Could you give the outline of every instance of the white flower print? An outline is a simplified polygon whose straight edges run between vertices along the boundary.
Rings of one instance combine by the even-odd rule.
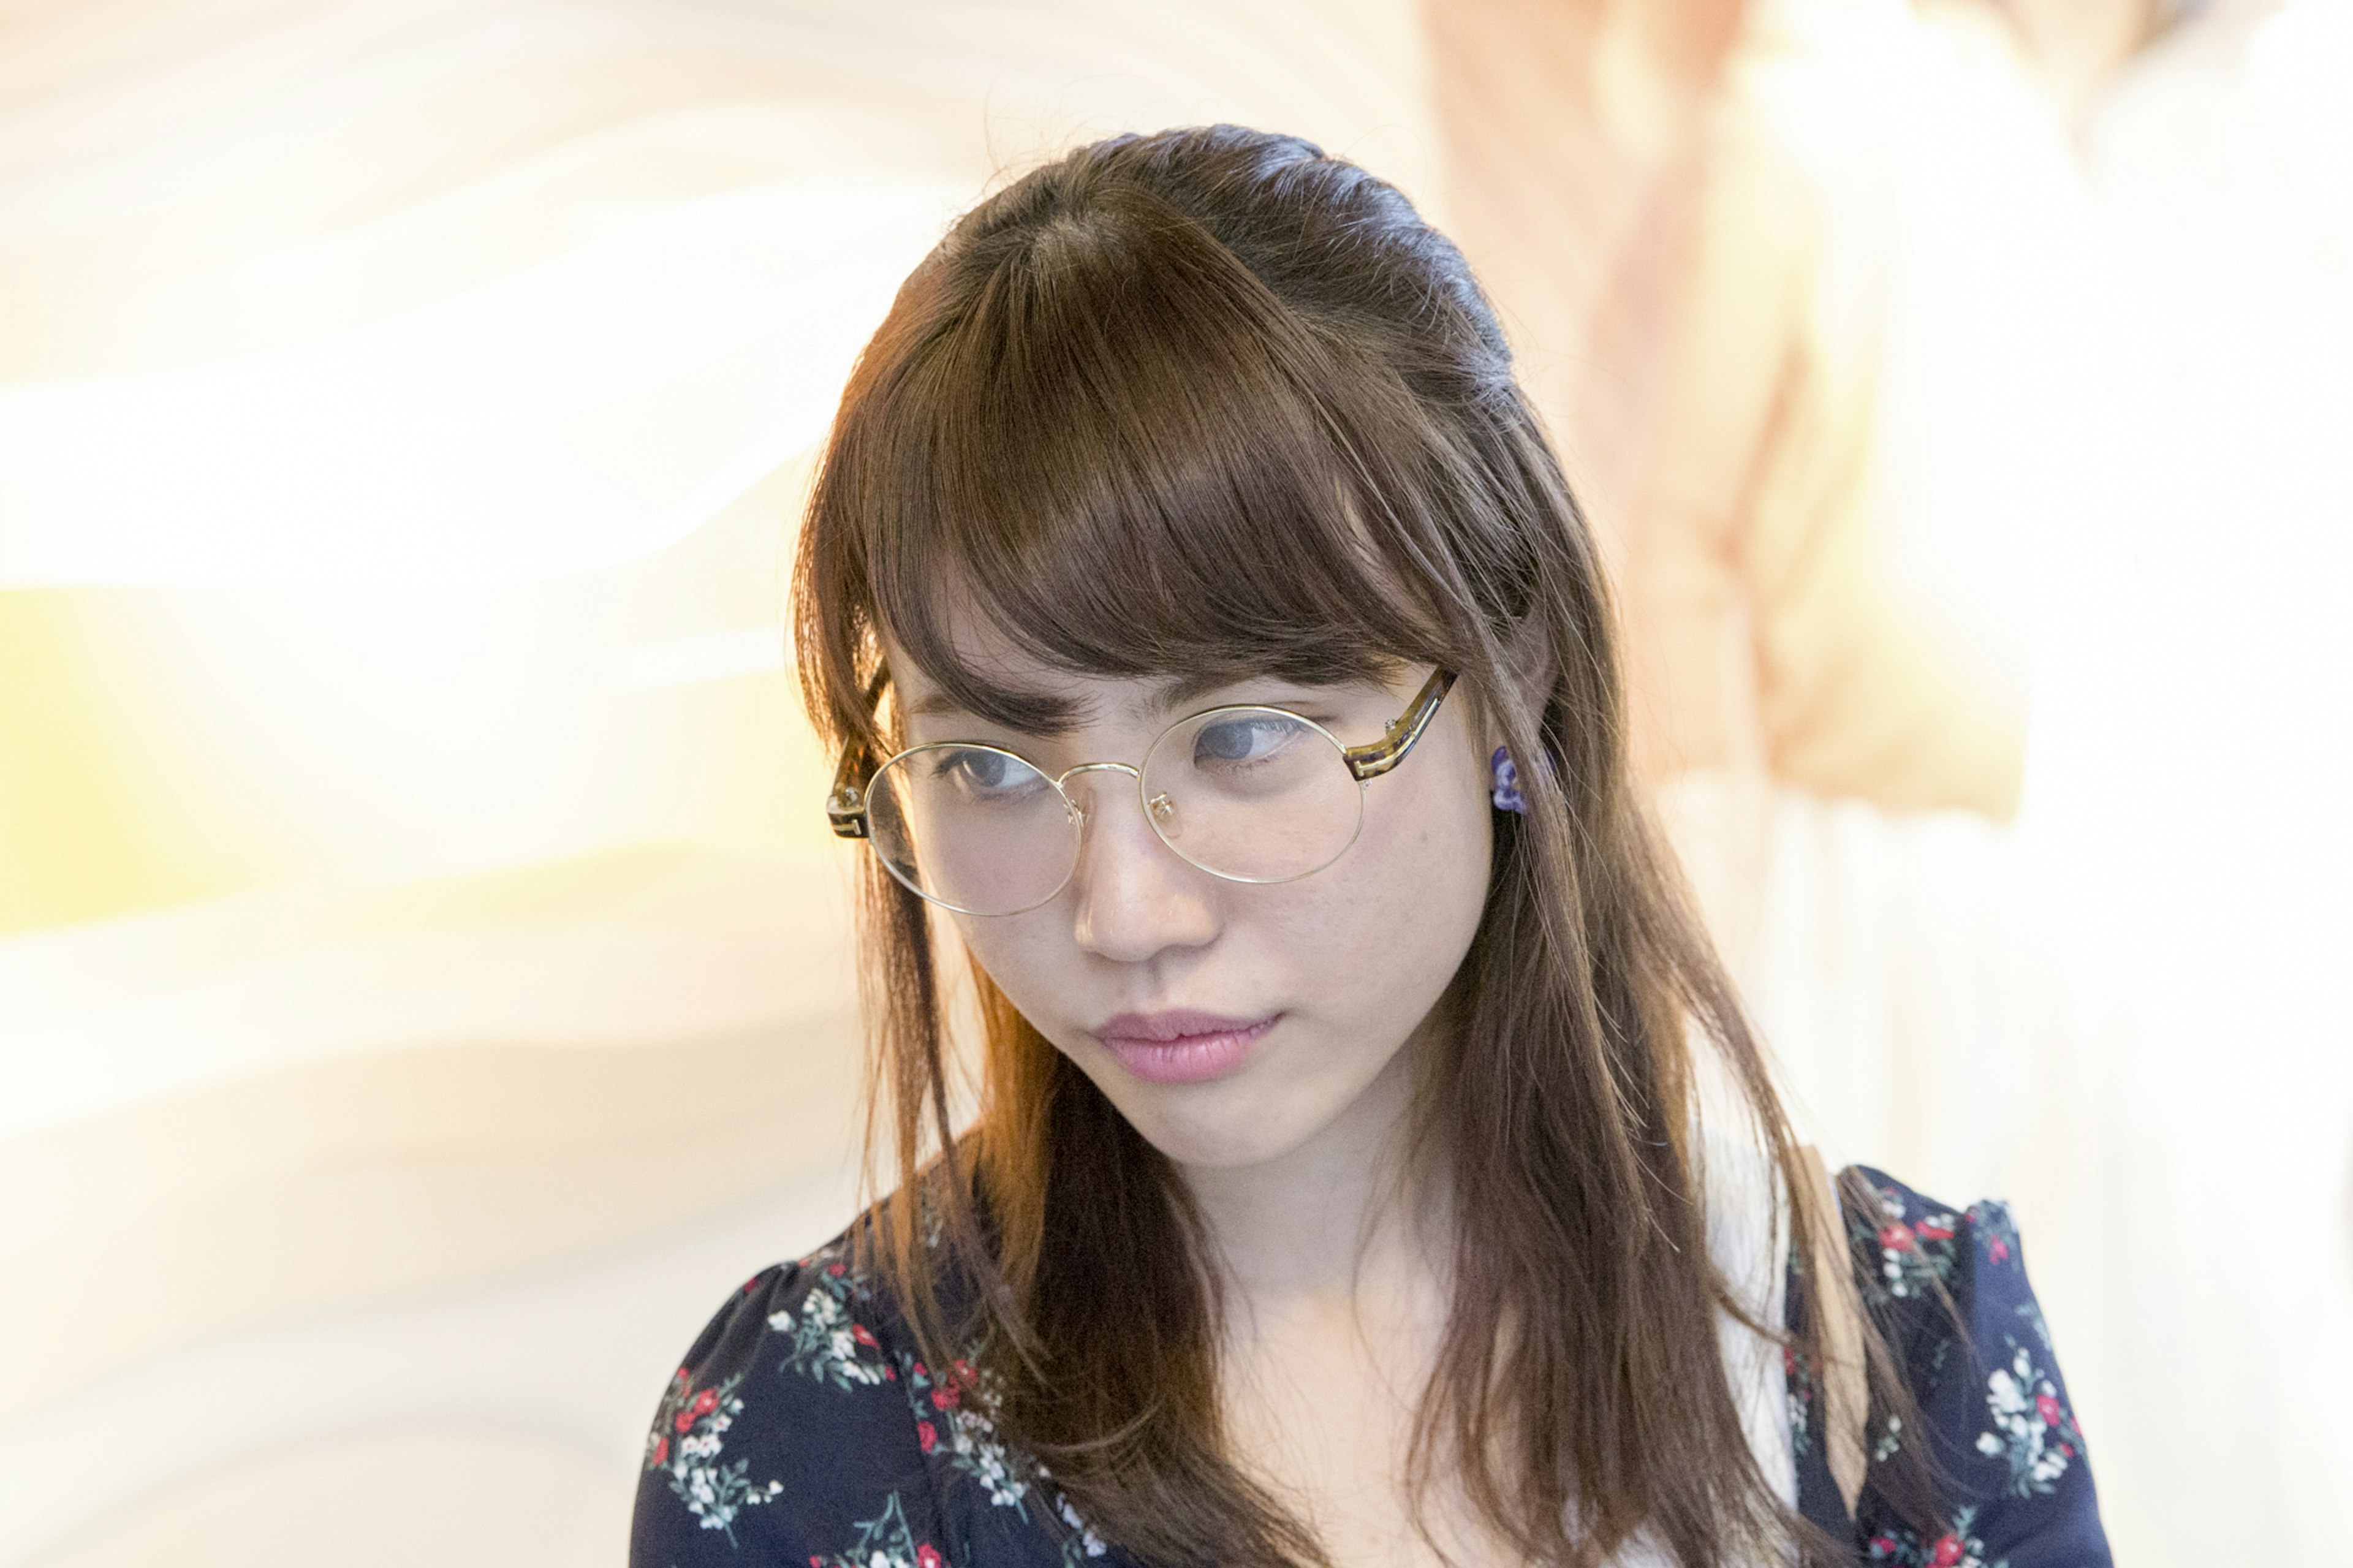
[[[868,1294],[838,1259],[822,1262],[813,1274],[811,1288],[804,1294],[798,1314],[786,1308],[772,1312],[766,1320],[770,1331],[788,1337],[792,1342],[783,1367],[844,1389],[879,1384],[893,1375],[872,1332],[851,1316],[849,1302]]]
[[[2050,1492],[2079,1451],[2082,1439],[2072,1415],[2060,1401],[2054,1382],[2037,1369],[2029,1350],[2012,1339],[2008,1342],[2013,1353],[2009,1366],[1994,1368],[1988,1376],[1986,1400],[1993,1428],[1978,1435],[1975,1447],[1985,1457],[2006,1459],[2010,1471],[2009,1490],[2021,1498]]]
[[[723,1466],[718,1463],[723,1446],[721,1436],[744,1404],[735,1394],[741,1373],[697,1391],[686,1368],[680,1368],[665,1394],[647,1441],[646,1468],[665,1474],[670,1488],[703,1529],[723,1531],[733,1542],[733,1523],[743,1509],[769,1501],[783,1491],[783,1482],[772,1479],[764,1487],[748,1479],[748,1459]]]
[[[1102,1556],[1106,1551],[1105,1544],[1083,1521],[1067,1500],[1058,1493],[1056,1499],[1058,1510],[1061,1518],[1077,1534],[1087,1557]]]
[[[919,1443],[927,1455],[944,1447],[952,1468],[979,1482],[993,1506],[1021,1509],[1030,1485],[989,1422],[969,1396],[982,1395],[982,1378],[969,1360],[958,1359],[949,1368],[935,1371],[912,1355],[901,1356],[903,1384],[917,1417]]]
[[[917,1417],[918,1442],[925,1455],[943,1454],[954,1471],[978,1483],[993,1506],[1015,1509],[1025,1520],[1036,1519],[1027,1505],[1034,1495],[1069,1527],[1060,1543],[1062,1562],[1070,1566],[1103,1554],[1108,1548],[1050,1484],[1045,1466],[1009,1448],[985,1413],[990,1400],[991,1380],[970,1361],[960,1357],[945,1369],[934,1369],[910,1353],[901,1352],[899,1363],[902,1384]]]

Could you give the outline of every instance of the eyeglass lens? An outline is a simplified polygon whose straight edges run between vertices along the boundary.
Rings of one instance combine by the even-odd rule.
[[[1322,869],[1349,847],[1361,826],[1363,787],[1349,771],[1339,742],[1320,727],[1279,709],[1236,707],[1212,710],[1175,724],[1155,742],[1142,764],[1140,795],[1147,821],[1170,849],[1192,864],[1226,879],[1260,882],[1289,880]],[[874,776],[868,792],[871,842],[894,876],[925,898],[976,915],[1018,912],[1050,900],[1077,868],[1082,816],[1050,777],[1014,753],[991,747],[952,743],[920,747],[895,758]],[[1106,808],[1120,792],[1100,774],[1095,798]]]

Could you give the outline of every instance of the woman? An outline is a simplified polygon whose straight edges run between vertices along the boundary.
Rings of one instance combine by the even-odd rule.
[[[806,525],[796,583],[799,659],[811,710],[843,749],[828,816],[871,848],[865,922],[879,1142],[896,1159],[898,1187],[832,1246],[748,1281],[690,1350],[649,1436],[634,1563],[971,1565],[1783,1562],[2105,1563],[2092,1483],[2003,1209],[1949,1212],[1872,1173],[1848,1173],[1844,1216],[1789,1132],[1756,1046],[1655,850],[1630,789],[1608,606],[1590,535],[1517,388],[1493,315],[1458,253],[1387,185],[1301,142],[1223,126],[1099,143],[1028,175],[967,215],[908,280],[848,387]],[[945,1024],[968,973],[984,1025],[976,1084],[957,1077]]]

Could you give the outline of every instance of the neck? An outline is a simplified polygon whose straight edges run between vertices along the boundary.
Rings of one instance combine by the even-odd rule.
[[[1185,1169],[1222,1279],[1216,1385],[1225,1451],[1240,1469],[1302,1504],[1340,1562],[1401,1561],[1392,1543],[1413,1535],[1416,1506],[1409,1498],[1417,1420],[1449,1320],[1452,1258],[1443,1184],[1410,1146],[1413,1090],[1429,1042],[1419,1030],[1339,1118],[1304,1143],[1276,1159],[1248,1167]],[[1455,1540],[1479,1543],[1455,1560],[1507,1561],[1451,1512],[1435,1521]]]

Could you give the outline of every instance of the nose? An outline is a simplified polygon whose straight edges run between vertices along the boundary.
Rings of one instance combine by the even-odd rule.
[[[1221,925],[1210,877],[1178,858],[1155,832],[1140,799],[1135,771],[1122,764],[1091,764],[1065,784],[1084,816],[1081,856],[1073,879],[1076,900],[1073,936],[1082,949],[1118,962],[1143,963],[1168,950],[1202,946],[1216,937]]]

